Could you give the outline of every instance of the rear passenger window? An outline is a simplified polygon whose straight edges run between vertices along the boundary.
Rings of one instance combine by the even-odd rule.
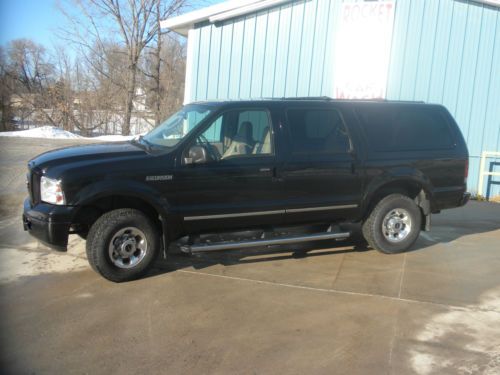
[[[409,151],[439,149],[447,149],[453,147],[454,143],[453,137],[449,126],[446,120],[442,114],[435,110],[430,108],[425,108],[397,106],[392,107],[386,106],[367,106],[356,110],[359,116],[372,149],[375,151]]]
[[[347,153],[350,148],[350,143],[348,135],[339,112],[335,110],[311,109],[290,109],[286,112],[289,124],[291,139],[292,152],[296,154],[304,154]]]

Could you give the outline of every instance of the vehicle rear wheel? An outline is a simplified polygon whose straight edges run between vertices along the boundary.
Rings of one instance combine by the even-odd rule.
[[[104,214],[92,225],[87,237],[86,249],[88,261],[94,270],[110,281],[121,282],[136,279],[143,275],[149,268],[156,257],[160,243],[158,231],[149,218],[140,211],[133,209],[117,209]]]
[[[420,232],[421,224],[421,216],[420,209],[412,199],[402,194],[391,194],[382,199],[374,208],[362,226],[363,235],[370,246],[384,253],[397,253],[402,252],[410,248],[415,242]]]

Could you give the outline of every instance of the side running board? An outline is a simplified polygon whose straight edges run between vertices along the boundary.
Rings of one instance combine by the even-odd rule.
[[[232,250],[255,247],[263,246],[280,245],[306,242],[322,240],[339,239],[344,239],[349,237],[351,233],[349,232],[336,233],[328,232],[323,232],[314,234],[306,235],[283,237],[268,239],[264,239],[244,241],[229,241],[217,243],[202,244],[184,245],[181,246],[181,251],[187,253],[196,253],[213,251]]]

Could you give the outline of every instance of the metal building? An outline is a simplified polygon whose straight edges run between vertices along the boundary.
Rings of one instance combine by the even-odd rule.
[[[343,0],[233,0],[163,21],[162,28],[173,30],[188,38],[185,102],[215,99],[234,99],[309,96],[356,97],[356,91],[342,91],[342,85],[349,85],[345,78],[351,76],[354,81],[368,71],[367,80],[377,76],[379,82],[375,82],[377,95],[392,100],[412,100],[443,104],[449,109],[459,124],[469,147],[470,157],[469,188],[473,193],[477,192],[480,169],[480,158],[482,151],[500,151],[500,0],[386,0],[366,2]],[[495,177],[486,176],[483,190],[478,194],[491,196],[500,194],[500,182],[495,183]],[[486,159],[485,170],[500,171],[500,157]],[[382,18],[384,31],[373,37],[370,23]]]

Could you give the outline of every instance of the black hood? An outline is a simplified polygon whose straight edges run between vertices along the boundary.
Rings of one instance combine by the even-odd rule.
[[[112,161],[116,159],[122,159],[138,157],[147,155],[146,151],[134,143],[128,142],[115,142],[111,143],[103,143],[69,147],[51,151],[41,154],[29,161],[28,165],[31,169],[35,168],[44,172],[48,170],[62,166],[93,164],[96,161]]]

